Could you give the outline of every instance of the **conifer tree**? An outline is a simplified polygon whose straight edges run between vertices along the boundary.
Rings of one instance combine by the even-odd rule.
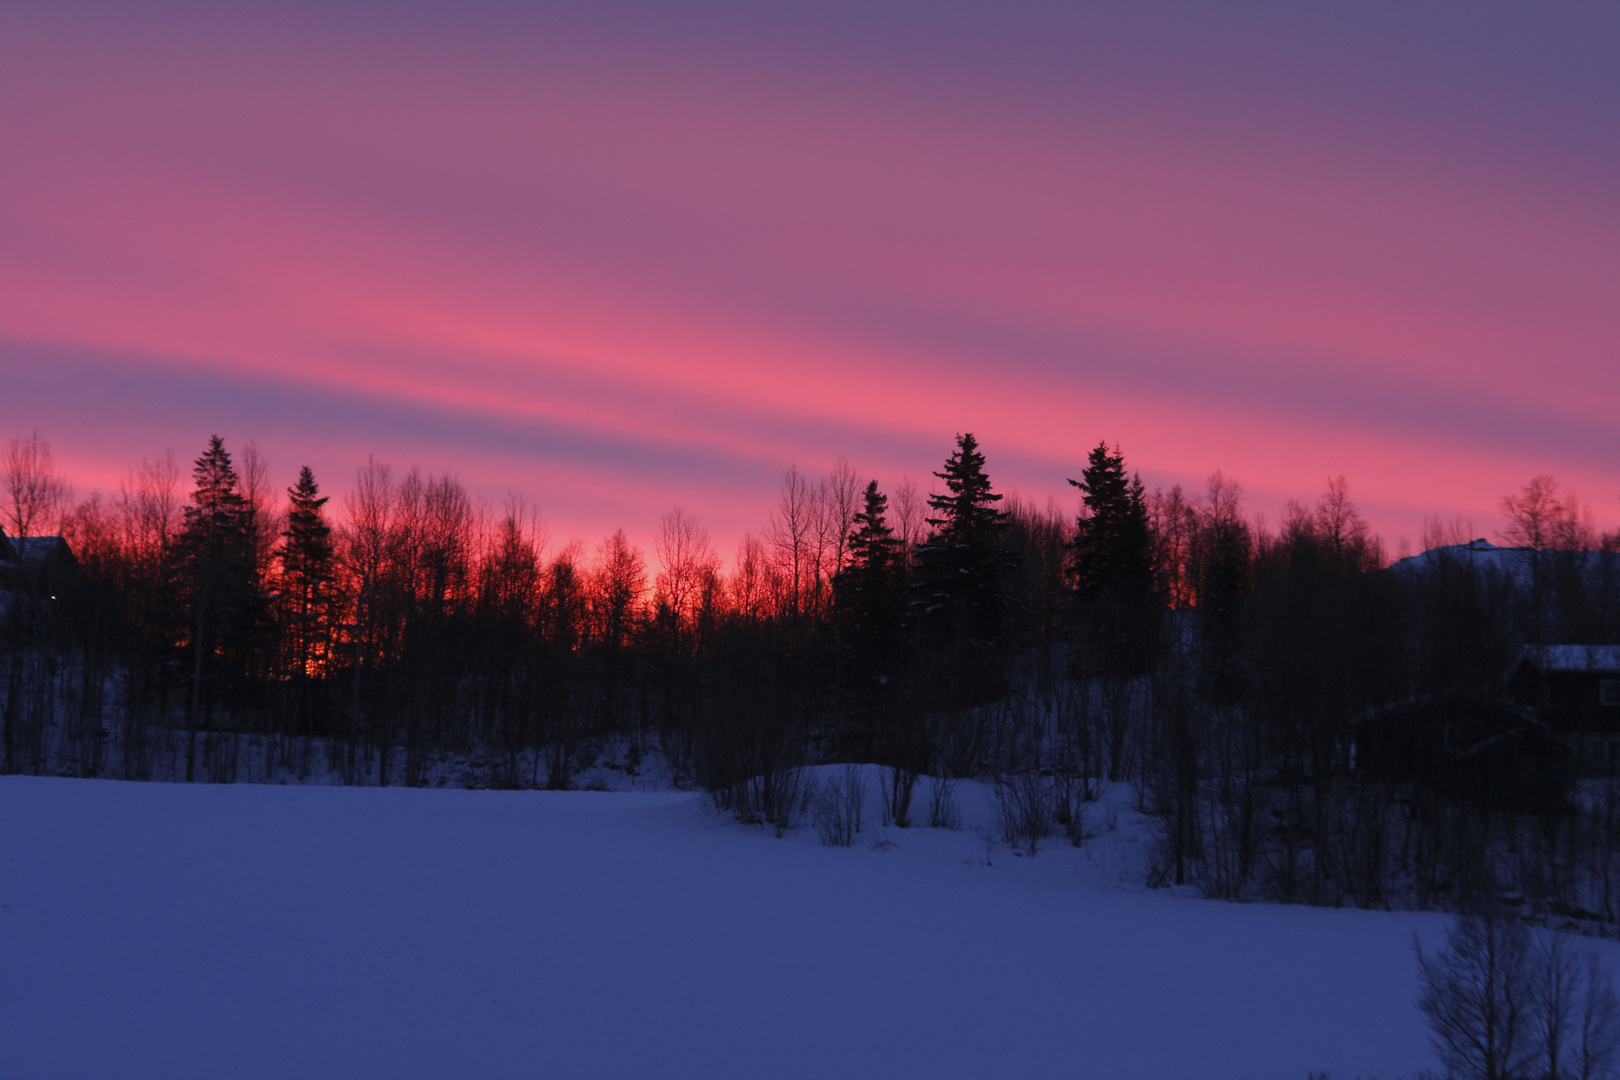
[[[194,779],[195,736],[205,704],[204,681],[208,667],[217,669],[216,680],[222,684],[245,669],[261,601],[258,589],[253,508],[240,492],[237,474],[221,438],[216,435],[194,466],[194,489],[183,513],[183,528],[176,547],[178,575],[188,612],[192,675],[186,780]]]
[[[905,572],[901,542],[887,522],[888,500],[873,480],[864,489],[863,508],[854,515],[848,540],[849,564],[834,580],[834,600],[847,684],[845,698],[853,713],[849,750],[858,752],[860,758],[890,766],[892,791],[886,797],[897,822],[903,824],[912,786],[933,759],[926,728],[905,686],[913,673],[902,645]]]
[[[958,435],[956,452],[947,460],[944,470],[933,474],[946,483],[947,492],[929,496],[928,505],[935,515],[924,520],[935,530],[918,554],[924,575],[936,598],[970,603],[987,615],[997,606],[995,601],[1002,570],[1007,566],[1007,555],[997,544],[1008,525],[1008,514],[995,506],[1004,496],[994,492],[984,468],[985,460],[972,433]]]
[[[322,511],[329,498],[321,495],[310,468],[303,466],[295,485],[288,489],[289,505],[286,528],[280,550],[282,600],[288,621],[289,660],[293,673],[300,677],[307,675],[310,664],[319,659],[328,621],[333,579],[331,529]]]
[[[1084,509],[1077,522],[1072,571],[1075,588],[1083,601],[1094,602],[1110,591],[1141,595],[1153,589],[1152,535],[1144,491],[1139,477],[1126,475],[1123,456],[1116,447],[1111,454],[1105,442],[1100,442],[1091,452],[1081,479],[1068,482],[1081,491]]]
[[[1078,623],[1083,665],[1094,674],[1137,675],[1146,669],[1155,639],[1160,603],[1154,572],[1153,535],[1141,478],[1127,475],[1122,453],[1101,442],[1091,450],[1081,479],[1068,481],[1082,492],[1083,509],[1077,520],[1073,562],[1070,568],[1075,596],[1079,603]]]
[[[929,545],[940,550],[950,548],[986,548],[1007,528],[1007,513],[996,509],[994,505],[1004,497],[992,491],[990,481],[984,470],[985,460],[972,433],[957,436],[957,449],[946,462],[944,470],[933,475],[946,482],[947,493],[929,496],[928,505],[938,516],[925,519],[936,531]]]
[[[874,479],[865,488],[863,509],[853,517],[854,529],[848,537],[849,561],[834,582],[835,601],[844,623],[863,638],[890,636],[898,563],[898,542],[886,519],[888,501]]]
[[[887,501],[874,479],[865,486],[863,508],[853,516],[852,530],[846,539],[849,561],[833,580],[833,601],[846,703],[852,707],[857,723],[856,737],[864,743],[863,757],[871,759],[876,741],[877,713],[897,660],[900,605],[898,543],[886,519]]]
[[[935,531],[918,552],[921,599],[912,603],[920,608],[918,621],[925,644],[937,655],[949,657],[949,678],[959,689],[959,700],[977,700],[992,691],[993,656],[1002,644],[1005,602],[1001,584],[1014,556],[1002,547],[1001,539],[1009,524],[1009,514],[995,507],[1004,497],[993,491],[977,441],[970,432],[957,436],[957,448],[936,476],[945,482],[946,492],[930,496],[928,504],[934,515],[925,520]]]

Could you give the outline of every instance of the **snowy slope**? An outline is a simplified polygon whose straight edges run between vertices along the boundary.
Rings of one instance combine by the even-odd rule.
[[[1459,570],[1492,577],[1512,583],[1516,588],[1529,590],[1537,578],[1538,552],[1531,548],[1497,546],[1482,538],[1468,543],[1437,547],[1396,561],[1388,568],[1391,573],[1409,580],[1432,577],[1444,569]],[[1574,569],[1591,587],[1600,588],[1620,569],[1620,558],[1612,553],[1597,551],[1561,551],[1546,549],[1539,553],[1541,573],[1550,574],[1560,567]]]
[[[0,1075],[7,1077],[517,1077],[1302,1077],[1315,1068],[1343,1077],[1409,1075],[1434,1062],[1414,999],[1413,929],[1438,937],[1439,917],[1218,903],[1117,886],[1141,840],[1128,822],[1077,850],[1055,842],[1026,859],[975,831],[871,828],[850,848],[821,848],[810,826],[781,839],[715,816],[693,795],[167,785],[0,777]],[[965,791],[968,823],[985,824],[981,792]]]

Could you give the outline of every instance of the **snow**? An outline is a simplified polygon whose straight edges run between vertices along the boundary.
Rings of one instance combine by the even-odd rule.
[[[1494,576],[1520,589],[1530,590],[1535,583],[1538,563],[1538,552],[1533,548],[1496,546],[1484,539],[1477,539],[1469,543],[1441,546],[1395,561],[1388,569],[1397,576],[1410,580],[1431,577],[1446,567]],[[1620,567],[1620,558],[1613,553],[1597,551],[1562,551],[1546,549],[1539,553],[1539,562],[1544,573],[1563,565],[1572,568],[1594,588],[1610,580]]]
[[[1079,849],[1053,839],[1030,858],[992,838],[986,789],[962,786],[963,830],[880,827],[875,774],[869,784],[867,827],[851,848],[820,847],[810,822],[782,838],[713,813],[704,797],[688,793],[523,792],[178,784],[0,777],[0,1074],[19,1077],[509,1077],[996,1077],[1013,1076],[1202,1077],[1409,1076],[1435,1063],[1414,999],[1413,931],[1439,938],[1440,916],[1218,903],[1140,887],[1148,840],[1122,786],[1090,810],[1094,835]]]
[[[1620,646],[1553,645],[1523,647],[1522,655],[1544,671],[1577,672],[1620,672]]]

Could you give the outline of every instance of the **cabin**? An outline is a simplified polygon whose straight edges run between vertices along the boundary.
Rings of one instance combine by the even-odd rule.
[[[0,528],[0,613],[11,609],[17,596],[42,601],[55,600],[59,591],[69,586],[80,577],[81,567],[69,544],[60,536],[11,538]]]
[[[1420,695],[1369,710],[1354,721],[1356,775],[1375,783],[1407,783],[1503,809],[1539,813],[1558,808],[1576,777],[1620,776],[1620,645],[1542,645],[1522,647],[1495,689],[1484,691],[1456,690]]]
[[[1620,645],[1543,645],[1523,647],[1503,678],[1503,687],[1510,701],[1534,710],[1543,723],[1577,751],[1579,772],[1589,776],[1620,775]]]
[[[1563,806],[1578,763],[1576,751],[1540,720],[1537,711],[1497,695],[1458,690],[1416,696],[1369,710],[1354,721],[1354,766],[1357,777],[1370,782],[1406,784],[1502,810],[1537,814],[1555,812]]]

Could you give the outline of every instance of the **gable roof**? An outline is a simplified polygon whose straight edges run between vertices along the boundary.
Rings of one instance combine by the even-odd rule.
[[[32,536],[10,542],[11,560],[30,570],[37,569],[53,558],[62,559],[71,558],[71,551],[65,540],[58,536]]]
[[[35,577],[55,578],[60,575],[76,576],[80,570],[80,565],[66,540],[58,536],[29,537],[14,539],[0,535],[0,587],[8,587],[23,579]]]
[[[1511,670],[1516,670],[1522,663],[1530,663],[1544,672],[1577,673],[1620,673],[1620,645],[1541,645],[1524,647]]]
[[[1539,725],[1540,721],[1535,711],[1501,696],[1461,687],[1453,687],[1408,696],[1374,706],[1352,716],[1350,721],[1352,725],[1360,725],[1403,714],[1459,705],[1498,713],[1504,717],[1510,717],[1531,725]]]

